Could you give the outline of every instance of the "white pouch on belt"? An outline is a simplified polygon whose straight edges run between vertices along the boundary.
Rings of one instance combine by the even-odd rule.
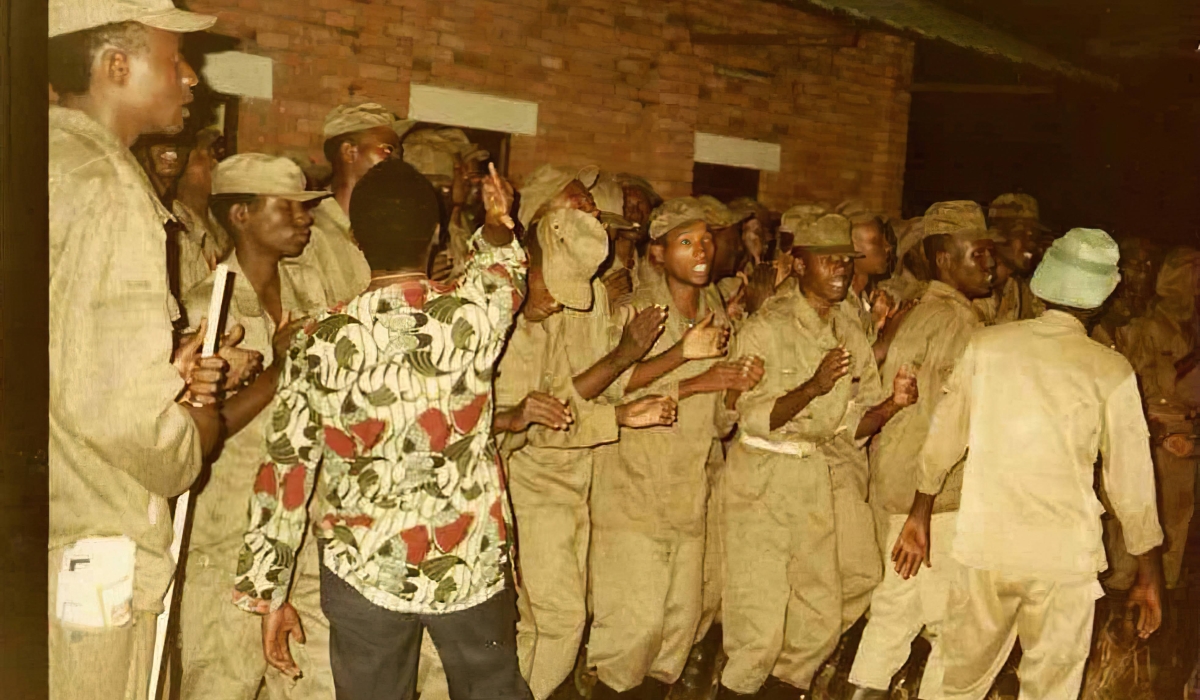
[[[126,626],[131,620],[136,546],[132,539],[124,536],[81,539],[64,550],[58,577],[55,606],[56,617],[64,624],[88,628],[108,628]]]

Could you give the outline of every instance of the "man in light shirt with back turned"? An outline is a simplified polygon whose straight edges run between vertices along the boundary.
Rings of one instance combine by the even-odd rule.
[[[948,383],[947,392],[935,412],[922,455],[916,498],[892,555],[898,573],[907,579],[929,563],[930,518],[934,499],[952,468],[967,451],[959,516],[951,557],[960,566],[951,579],[943,632],[945,699],[983,698],[1019,635],[1023,651],[1020,672],[1022,700],[1077,698],[1090,646],[1095,601],[1103,594],[1095,575],[1106,568],[1100,517],[1103,510],[1093,490],[1093,465],[1098,453],[1103,457],[1104,479],[1115,515],[1122,522],[1127,550],[1138,557],[1138,579],[1128,599],[1138,610],[1138,635],[1148,637],[1161,624],[1161,572],[1156,549],[1162,542],[1146,423],[1133,369],[1119,353],[1089,339],[1085,327],[1119,282],[1117,245],[1104,231],[1077,228],[1053,244],[1031,280],[1031,289],[1048,307],[1039,318],[985,329],[973,336]]]

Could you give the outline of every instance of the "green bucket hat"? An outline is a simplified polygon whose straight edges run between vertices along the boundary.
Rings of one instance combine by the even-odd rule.
[[[1030,283],[1030,288],[1034,295],[1047,302],[1078,309],[1094,309],[1102,305],[1115,289],[1120,280],[1118,244],[1104,231],[1097,229],[1075,228],[1054,242],[1035,271]]]

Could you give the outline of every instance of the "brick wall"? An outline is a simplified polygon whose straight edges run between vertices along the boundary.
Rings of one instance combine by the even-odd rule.
[[[215,31],[243,39],[242,50],[275,59],[274,101],[242,100],[238,147],[320,159],[323,115],[334,105],[352,99],[378,101],[405,115],[410,83],[417,82],[539,102],[538,135],[512,137],[509,173],[519,179],[544,161],[567,165],[595,163],[608,170],[641,173],[668,195],[689,194],[695,130],[782,144],[782,172],[762,174],[761,198],[777,209],[801,199],[837,200],[853,196],[892,212],[900,208],[913,48],[909,40],[877,32],[856,33],[827,17],[757,0],[706,0],[646,2],[603,0],[192,0],[191,8],[220,15]],[[807,35],[841,33],[851,39],[842,46],[720,46],[691,44],[692,33],[784,32]]]

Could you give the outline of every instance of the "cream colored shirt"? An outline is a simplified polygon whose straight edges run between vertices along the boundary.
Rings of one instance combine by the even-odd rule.
[[[53,106],[49,108],[49,493],[50,499],[49,546],[56,549],[86,537],[128,536],[136,542],[134,609],[157,612],[175,566],[167,550],[172,539],[171,516],[166,499],[186,491],[202,468],[199,434],[187,410],[175,403],[185,384],[171,362],[174,342],[172,324],[180,312],[168,286],[165,222],[171,219],[135,158],[109,131],[81,111]]]
[[[1103,456],[1103,477],[1115,514],[1122,524],[1127,550],[1136,556],[1162,543],[1163,537],[1157,518],[1155,485],[1146,424],[1133,368],[1120,354],[1089,339],[1082,324],[1068,314],[1050,310],[1037,319],[981,330],[973,336],[948,383],[947,392],[935,412],[922,455],[922,472],[918,486],[921,493],[938,494],[947,475],[967,450],[962,499],[953,556],[960,562],[974,568],[1045,577],[1094,574],[1107,568],[1100,517],[1103,510],[1093,488],[1096,454]]]
[[[370,283],[371,275],[370,267],[351,232],[349,219],[333,196],[323,200],[313,211],[314,222],[310,240],[302,255],[290,261],[285,261],[285,265],[298,265],[315,271],[323,282],[326,298],[334,305],[346,302],[364,292]]]
[[[917,306],[910,313],[897,333],[881,371],[883,386],[891,386],[900,369],[907,366],[916,372],[918,384],[918,403],[901,410],[886,424],[871,444],[871,503],[887,514],[907,514],[911,507],[920,470],[919,459],[934,411],[944,394],[945,387],[970,338],[983,324],[971,302],[957,290],[939,281],[933,281]],[[962,462],[952,469],[935,501],[934,512],[957,511],[961,495]]]
[[[203,554],[213,566],[228,570],[231,579],[236,568],[238,553],[249,525],[249,505],[260,466],[268,458],[264,447],[270,412],[265,408],[239,432],[226,440],[203,488],[196,497],[188,552]],[[235,251],[227,260],[231,272],[233,289],[229,304],[226,326],[238,323],[245,328],[245,336],[239,347],[262,353],[264,367],[274,362],[272,341],[277,324],[260,302],[257,293],[244,274]],[[282,309],[296,319],[323,311],[326,305],[317,280],[304,280],[305,269],[280,266],[280,292]],[[188,318],[195,324],[207,315],[214,279],[212,274],[184,297]]]

